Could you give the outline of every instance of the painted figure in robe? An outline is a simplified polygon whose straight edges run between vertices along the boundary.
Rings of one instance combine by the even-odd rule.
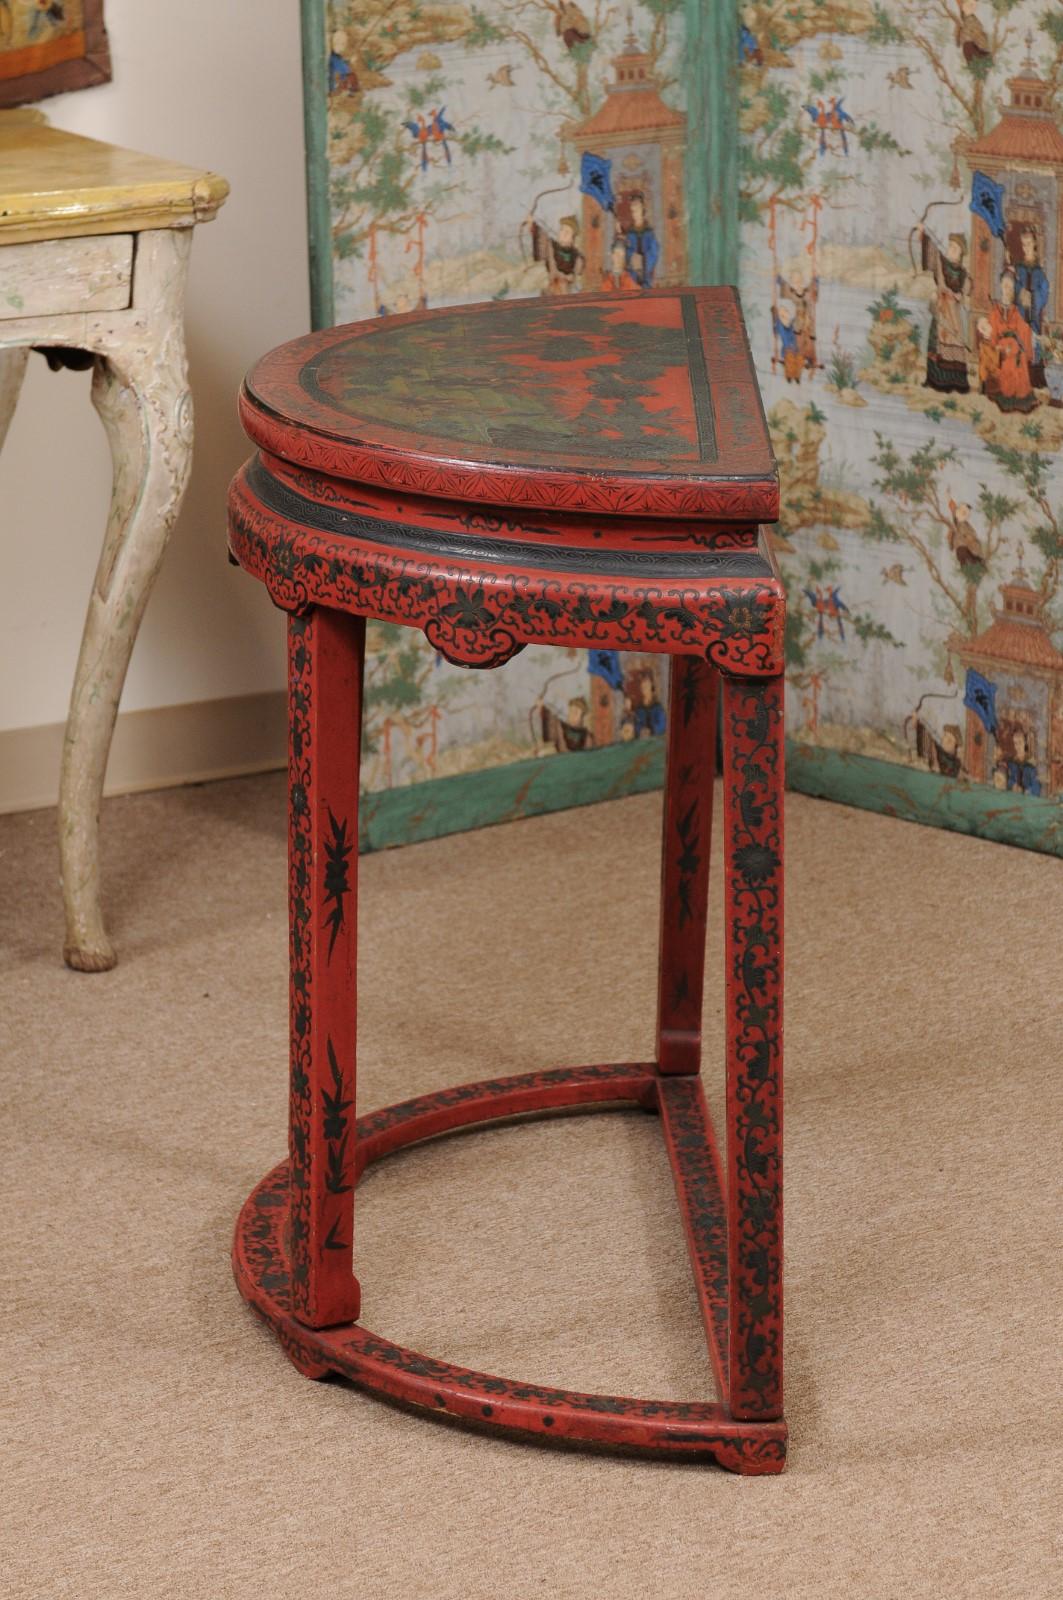
[[[645,669],[638,675],[638,695],[633,707],[634,738],[641,738],[654,736],[664,733],[666,725],[666,713],[658,695],[657,686],[653,673]]]
[[[627,250],[625,238],[621,233],[614,237],[611,248],[609,267],[602,272],[601,291],[609,293],[624,293],[637,292],[640,286],[627,268]]]
[[[987,32],[977,13],[978,0],[960,0],[959,11],[959,18],[955,26],[956,41],[961,49],[968,68],[978,61],[987,60],[992,56]]]
[[[794,308],[791,321],[800,368],[814,373],[817,367],[816,310],[819,282],[816,276],[809,282],[800,271],[795,271],[786,279],[780,274],[777,278],[777,286],[781,303],[779,308],[788,303]]]
[[[956,778],[962,776],[963,768],[961,749],[961,730],[957,724],[948,724],[942,729],[941,738],[937,738],[926,722],[917,718],[915,724],[915,744],[917,756],[925,762],[929,770],[939,772],[945,776]]]
[[[1034,356],[1031,366],[1031,382],[1035,388],[1045,388],[1044,364],[1040,347],[1040,336],[1043,330],[1043,320],[1049,297],[1049,280],[1041,263],[1037,237],[1033,229],[1024,228],[1020,236],[1021,259],[1012,268],[1015,275],[1018,306],[1021,314],[1032,330],[1034,337]]]
[[[958,503],[951,497],[948,502],[950,517],[947,535],[949,546],[961,568],[984,565],[986,557],[984,545],[970,521],[971,507],[969,503]]]
[[[1036,765],[1030,758],[1030,751],[1026,731],[1020,725],[1013,725],[1011,732],[1011,754],[1006,759],[1006,786],[1008,790],[1015,790],[1033,795],[1041,795],[1041,785]]]
[[[773,309],[773,324],[782,361],[784,374],[787,382],[800,383],[803,369],[803,364],[798,342],[798,337],[794,325],[796,312],[793,303],[788,300],[782,300]]]
[[[566,215],[559,220],[557,236],[553,236],[530,215],[527,220],[531,235],[533,259],[544,264],[547,274],[547,295],[562,295],[579,291],[586,263],[585,257],[578,245],[579,222],[574,215]]]
[[[537,701],[534,709],[539,715],[541,734],[540,754],[576,752],[594,748],[594,738],[588,722],[589,705],[585,697],[581,695],[570,698],[565,713],[541,700]]]
[[[1016,304],[1016,277],[1010,267],[1001,276],[999,301],[992,302],[989,314],[979,319],[979,374],[983,392],[1003,411],[1030,412],[1038,402],[1033,392],[1030,369],[1034,354],[1032,331]]]
[[[945,251],[926,230],[920,227],[922,267],[933,275],[935,286],[927,345],[925,386],[944,393],[969,393],[966,317],[972,280],[965,266],[966,241],[962,233],[951,234]]]
[[[653,227],[648,218],[644,195],[640,192],[634,192],[629,199],[631,223],[625,234],[626,262],[627,270],[640,288],[652,287],[654,275],[660,258],[660,245]]]

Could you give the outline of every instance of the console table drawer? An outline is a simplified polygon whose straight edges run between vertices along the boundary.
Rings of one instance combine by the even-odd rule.
[[[77,312],[120,310],[131,305],[133,234],[123,234],[41,241],[0,247],[0,320]]]

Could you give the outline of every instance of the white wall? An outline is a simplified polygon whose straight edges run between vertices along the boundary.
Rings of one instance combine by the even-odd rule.
[[[49,120],[61,128],[223,173],[233,190],[217,219],[196,229],[186,317],[196,421],[195,460],[188,494],[132,660],[121,709],[140,709],[270,690],[283,686],[283,627],[260,585],[226,564],[223,509],[228,478],[250,451],[235,417],[235,396],[242,373],[260,353],[308,327],[299,11],[293,0],[190,0],[164,5],[147,0],[107,0],[106,13],[113,54],[114,83],[42,103]],[[110,469],[103,433],[89,400],[89,374],[51,373],[35,355],[0,463],[0,732],[64,719],[83,619],[109,503]]]

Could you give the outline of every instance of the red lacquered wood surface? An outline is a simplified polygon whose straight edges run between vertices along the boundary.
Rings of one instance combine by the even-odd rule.
[[[274,1330],[293,1364],[311,1378],[335,1371],[363,1388],[439,1413],[460,1417],[483,1427],[516,1430],[541,1438],[629,1448],[661,1454],[702,1456],[741,1474],[775,1474],[784,1466],[787,1432],[783,1422],[735,1420],[726,1404],[591,1394],[476,1371],[397,1345],[354,1323],[342,1328],[312,1329],[291,1314],[290,1262],[286,1242],[289,1195],[288,1167],[285,1163],[270,1173],[250,1196],[238,1220],[232,1266],[242,1295]],[[659,1096],[688,1088],[688,1081],[660,1079],[651,1066],[621,1065],[559,1070],[467,1085],[408,1101],[358,1120],[359,1168],[420,1139],[525,1112],[628,1101],[653,1107]],[[684,1153],[672,1160],[696,1273],[710,1272],[723,1222],[693,1154],[705,1141],[704,1103],[699,1096],[669,1106],[670,1150],[677,1145]]]
[[[701,1062],[701,1023],[718,702],[718,677],[702,658],[683,656],[672,661],[667,737],[668,743],[663,819],[658,996],[657,1059],[663,1073],[697,1073]]]
[[[726,953],[727,1057],[727,1189],[729,1201],[730,1403],[734,1416],[773,1418],[782,1415],[782,1042],[783,792],[784,783],[783,684],[777,677],[763,682],[723,682],[724,802],[724,867],[727,889]]]
[[[246,426],[262,450],[235,478],[229,497],[229,550],[289,616],[291,1063],[290,1154],[246,1202],[237,1230],[233,1264],[242,1294],[274,1329],[294,1365],[312,1378],[338,1371],[367,1389],[483,1424],[535,1435],[708,1457],[740,1473],[782,1470],[782,852],[784,588],[755,523],[776,513],[775,477],[736,301],[731,290],[666,291],[606,305],[595,298],[416,315],[319,334],[274,351],[251,375],[242,402]],[[665,652],[673,659],[662,855],[656,1061],[646,1064],[567,1068],[446,1089],[355,1119],[357,806],[360,703],[366,618],[418,628],[446,659],[467,667],[499,667],[530,643]],[[395,1345],[359,1326],[359,1287],[354,1275],[354,1185],[364,1166],[415,1141],[507,1116],[627,1100],[659,1114],[720,1398],[712,1403],[591,1395],[479,1373]],[[721,704],[727,1036],[725,1160],[721,1160],[699,1077],[717,706]]]
[[[764,675],[782,671],[785,598],[777,575],[764,549],[715,551],[647,556],[606,546],[596,552],[530,551],[511,538],[480,542],[474,551],[445,542],[439,530],[365,519],[349,524],[282,489],[259,461],[238,472],[229,493],[229,544],[236,561],[263,581],[277,606],[299,614],[315,604],[419,628],[445,659],[462,666],[499,667],[530,643],[576,648],[588,646],[705,656],[723,673]]]
[[[759,522],[777,518],[777,477],[737,296],[731,288],[663,289],[619,300],[609,295],[482,304],[455,310],[412,313],[325,330],[274,349],[247,375],[240,414],[249,437],[269,453],[333,477],[454,500],[595,513]]]
[[[289,760],[290,1166],[293,1200],[289,1219],[293,1310],[312,1327],[351,1321],[359,1315],[359,1287],[353,1275],[353,1199],[355,1174],[357,854],[361,709],[365,623],[344,613],[317,608],[310,616],[288,619]]]
[[[660,1073],[658,1106],[690,1257],[718,1393],[726,1397],[729,1392],[729,1321],[727,1213],[722,1165],[699,1074]]]
[[[259,455],[264,469],[276,484],[339,520],[341,513],[352,519],[346,526],[353,532],[359,520],[388,525],[405,524],[459,537],[472,557],[481,544],[488,548],[499,538],[530,549],[549,563],[551,550],[581,550],[593,556],[607,539],[610,551],[635,551],[647,556],[733,550],[758,550],[759,525],[741,521],[697,520],[631,514],[611,516],[606,524],[601,515],[569,510],[445,500],[365,482],[351,482],[293,464],[263,449]]]

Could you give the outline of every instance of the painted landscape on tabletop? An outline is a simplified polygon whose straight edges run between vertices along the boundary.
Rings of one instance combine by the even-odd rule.
[[[428,307],[593,290],[630,294],[687,280],[684,168],[686,125],[680,78],[684,0],[644,0],[626,7],[587,0],[483,0],[479,5],[391,0],[331,0],[326,12],[329,54],[328,143],[335,318],[341,322]],[[667,719],[666,657],[530,647],[499,672],[463,672],[438,658],[419,633],[371,624],[367,672],[364,783],[372,791],[534,757],[577,762],[588,752],[624,742],[658,751]]]
[[[742,294],[781,471],[784,516],[776,540],[790,598],[789,712],[802,788],[822,764],[822,791],[844,793],[846,762],[902,810],[926,773],[940,775],[921,791],[944,805],[974,804],[973,826],[1008,817],[1011,837],[1059,852],[1058,802],[1063,792],[1063,491],[1063,7],[1040,0],[773,0],[740,7]]]

